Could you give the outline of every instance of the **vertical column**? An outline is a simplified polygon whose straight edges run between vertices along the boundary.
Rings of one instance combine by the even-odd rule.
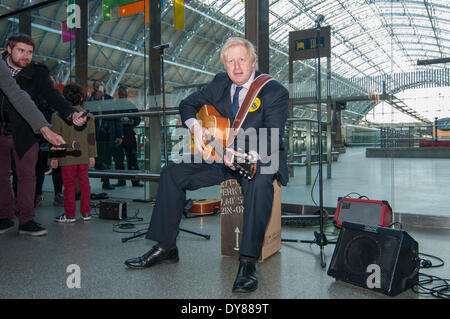
[[[76,4],[80,7],[80,28],[76,28],[75,49],[75,63],[76,83],[83,88],[87,88],[88,84],[88,0],[76,0]]]
[[[288,144],[289,142],[288,148],[289,152],[288,153],[288,162],[293,163],[294,161],[294,141],[293,130],[295,126],[295,122],[293,121],[289,121],[287,122],[288,134]],[[293,62],[290,56],[289,57],[289,90],[290,94],[293,94]],[[289,102],[288,118],[293,118],[294,116],[293,107],[293,100],[291,96],[290,95]],[[294,166],[288,166],[289,175],[290,177],[294,177],[294,170],[295,170]],[[299,126],[301,126],[300,123],[299,121]]]
[[[269,73],[269,0],[247,0],[245,3],[245,37],[254,44],[257,52],[258,62],[258,69],[262,72]]]
[[[153,110],[161,110],[161,59],[159,50],[151,49],[155,46],[161,44],[161,10],[160,1],[149,1],[149,26],[150,32],[149,51],[149,76],[148,83],[150,99],[150,105],[158,107]],[[149,117],[149,130],[146,130],[146,159],[149,158],[145,168],[151,173],[157,174],[160,173],[161,167],[161,125],[160,116]],[[149,199],[154,199],[156,196],[158,186],[158,182],[149,182],[149,186],[148,193]]]
[[[333,107],[332,105],[333,110],[332,123],[332,132],[336,132],[332,141],[332,146],[334,151],[338,151],[341,155],[341,153],[345,153],[345,147],[343,142],[342,127],[342,110],[346,108],[346,103],[344,102],[339,102],[333,101]]]
[[[332,176],[332,136],[331,113],[332,103],[331,98],[332,97],[328,96],[327,101],[327,151],[327,179],[330,179]]]
[[[312,127],[312,123],[309,119],[306,122],[306,141],[305,139],[306,147],[306,185],[311,185],[311,169],[312,171],[311,162],[311,153],[312,135],[312,131],[311,133]]]
[[[26,34],[31,36],[31,11],[27,11],[19,14],[19,33],[21,33]]]
[[[330,87],[331,83],[331,57],[327,55],[327,81],[326,85],[327,103],[327,179],[332,178],[332,155],[331,153],[333,149],[332,132],[331,126],[332,116],[331,112],[332,108],[331,93]]]

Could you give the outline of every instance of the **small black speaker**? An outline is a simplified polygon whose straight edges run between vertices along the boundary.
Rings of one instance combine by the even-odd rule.
[[[340,280],[366,288],[375,290],[390,296],[394,296],[418,284],[418,275],[420,264],[418,249],[418,244],[406,231],[382,227],[349,222],[344,221],[338,239],[328,271],[328,275]]]
[[[113,200],[106,200],[104,201],[100,201],[99,218],[104,219],[110,219],[119,220],[126,219],[127,217],[127,204],[125,201]]]

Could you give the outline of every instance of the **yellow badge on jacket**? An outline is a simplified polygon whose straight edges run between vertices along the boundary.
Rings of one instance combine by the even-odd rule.
[[[256,97],[252,104],[251,108],[250,106],[249,112],[253,112],[259,109],[259,108],[261,104],[261,100],[257,97]]]

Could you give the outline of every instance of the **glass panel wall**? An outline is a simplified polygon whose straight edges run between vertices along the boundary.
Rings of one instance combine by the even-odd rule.
[[[417,58],[398,56],[413,43],[407,40],[401,50],[390,43],[403,38],[390,39],[391,29],[382,28],[389,12],[383,3],[373,5],[380,10],[364,5],[363,18],[367,19],[368,28],[362,31],[363,23],[348,19],[349,9],[326,0],[326,5],[313,1],[308,9],[293,1],[270,1],[270,74],[289,89],[292,106],[284,138],[289,154],[290,182],[283,190],[283,202],[310,205],[317,203],[318,142],[323,145],[324,206],[336,207],[338,198],[349,195],[378,200],[387,200],[396,212],[450,216],[443,187],[448,179],[447,126],[450,81],[448,69],[441,66],[410,66]],[[159,57],[151,61],[151,29],[144,13],[148,8],[148,1],[90,0],[88,4],[87,18],[88,24],[87,84],[82,87],[84,94],[83,107],[94,115],[98,155],[91,171],[91,193],[134,199],[151,199],[150,182],[141,179],[132,181],[131,174],[156,174],[152,161],[156,156],[159,166],[164,165],[166,135],[168,160],[174,160],[175,155],[189,153],[188,147],[177,148],[183,138],[179,130],[182,126],[177,110],[180,101],[213,79],[215,74],[223,71],[219,55],[221,46],[230,36],[244,36],[244,3],[240,1],[190,1],[185,3],[184,29],[175,29],[174,0],[161,1],[161,43],[171,43],[164,51],[164,90],[152,94],[152,88],[160,88],[161,76],[153,74]],[[8,38],[15,33],[27,31],[27,13],[31,22],[30,31],[35,44],[32,60],[45,64],[54,77],[54,86],[62,92],[66,85],[77,82],[76,55],[76,32],[67,30],[68,1],[33,1],[8,0],[0,2],[0,47],[6,48]],[[327,21],[332,27],[332,51],[330,71],[323,58],[321,79],[322,137],[318,136],[316,92],[316,64],[314,60],[293,62],[293,83],[289,83],[288,31],[313,28],[313,19],[321,8],[327,11]],[[43,191],[54,192],[52,179],[46,176]],[[23,8],[27,5],[33,6],[32,10],[13,15],[7,14]],[[448,42],[443,42],[442,50],[448,50]],[[391,19],[404,18],[394,13]],[[164,103],[168,113],[162,112]],[[449,22],[441,19],[442,26]],[[93,173],[112,175],[101,176]]]

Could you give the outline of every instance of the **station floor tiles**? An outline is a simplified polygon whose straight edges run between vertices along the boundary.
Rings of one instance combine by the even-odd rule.
[[[46,196],[42,206],[36,209],[36,218],[49,232],[47,236],[34,238],[18,234],[17,227],[0,236],[0,298],[72,298],[167,299],[249,299],[404,299],[433,298],[415,293],[410,289],[394,297],[336,280],[326,274],[335,246],[329,243],[324,248],[326,267],[320,267],[320,247],[315,244],[284,242],[280,251],[259,264],[259,288],[250,294],[234,294],[231,290],[239,262],[235,259],[221,256],[220,223],[219,215],[182,219],[180,228],[212,236],[208,239],[180,230],[177,243],[180,254],[180,263],[161,265],[141,270],[130,270],[123,264],[126,259],[141,255],[150,249],[154,243],[141,237],[122,243],[122,238],[131,237],[133,232],[146,229],[151,216],[151,204],[127,201],[128,217],[141,217],[143,221],[131,220],[125,228],[118,227],[117,221],[97,218],[98,209],[93,210],[94,218],[86,223],[79,216],[75,224],[57,224],[53,219],[63,210],[52,205],[51,196]],[[450,230],[413,228],[403,227],[419,244],[419,252],[437,256],[447,262],[450,258]],[[317,228],[282,226],[283,239],[313,240]],[[69,265],[78,265],[81,275],[79,289],[69,289],[67,283],[70,273]],[[444,278],[449,278],[448,263],[442,267],[426,269],[420,271]],[[334,226],[327,228],[330,240],[334,238]],[[439,262],[431,258],[434,265]]]
[[[132,232],[146,229],[152,213],[152,204],[132,201],[145,198],[146,188],[134,188],[128,180],[127,185],[107,192],[111,199],[121,199],[127,201],[129,217],[138,216],[144,220],[131,223],[132,229],[117,229],[115,221],[96,218],[87,223],[79,219],[73,224],[56,224],[53,219],[64,210],[52,205],[53,198],[51,178],[47,177],[44,184],[44,201],[42,207],[36,209],[36,220],[49,230],[49,235],[39,238],[33,238],[17,235],[17,227],[0,236],[0,298],[111,298],[132,299],[137,298],[162,299],[167,298],[186,299],[190,298],[223,299],[235,298],[242,299],[420,299],[434,298],[408,290],[394,297],[336,280],[326,274],[335,247],[332,243],[324,247],[326,267],[320,267],[320,247],[315,244],[295,243],[283,241],[281,250],[259,265],[259,289],[248,295],[234,294],[230,291],[239,265],[236,259],[220,256],[220,217],[216,215],[197,218],[183,218],[180,227],[193,231],[211,235],[210,240],[183,231],[179,232],[178,243],[181,261],[177,264],[160,265],[144,270],[128,270],[124,264],[125,259],[141,255],[150,249],[153,243],[141,237],[122,243],[121,238],[132,236]],[[413,213],[421,216],[436,215],[449,219],[448,193],[442,189],[449,179],[450,171],[447,159],[391,159],[365,158],[365,148],[348,148],[346,153],[340,155],[337,162],[333,162],[331,179],[326,179],[326,165],[323,166],[324,206],[335,206],[339,197],[353,192],[374,199],[388,200],[396,213]],[[450,228],[425,228],[404,224],[404,228],[419,244],[419,252],[441,257],[447,263],[450,259]],[[282,188],[282,203],[313,205],[319,198],[317,182],[314,187],[305,183],[305,167],[298,167],[288,185]],[[317,228],[282,226],[282,237],[301,240],[313,240]],[[68,289],[66,282],[68,276],[67,267],[72,264],[79,265],[81,272],[81,289]],[[216,198],[220,195],[218,186],[187,193],[187,198]],[[450,272],[446,264],[442,267],[422,270],[427,274],[448,278]],[[91,179],[92,194],[104,192],[99,179]],[[317,171],[317,166],[312,169],[313,182]],[[331,234],[335,233],[334,225],[327,229]]]

